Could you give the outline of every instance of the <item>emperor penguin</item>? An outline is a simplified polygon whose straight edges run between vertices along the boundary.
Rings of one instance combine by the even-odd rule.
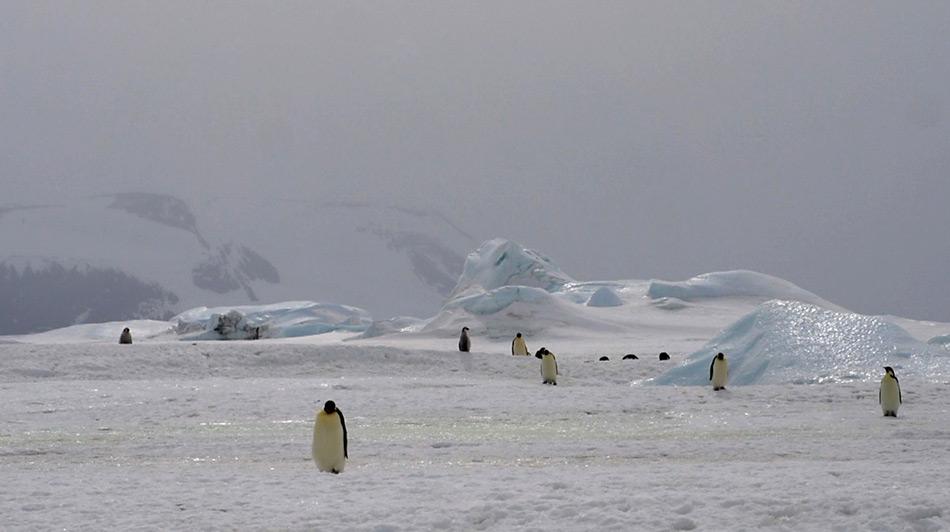
[[[461,331],[458,347],[460,352],[469,352],[471,347],[471,343],[470,339],[468,335],[469,327],[463,327]]]
[[[530,353],[527,347],[524,339],[522,333],[518,332],[512,342],[511,350],[513,356],[530,356]]]
[[[884,367],[885,373],[880,385],[879,394],[879,400],[884,416],[889,417],[897,417],[897,412],[902,403],[902,397],[898,379],[891,367]]]
[[[714,357],[710,367],[710,379],[712,382],[714,391],[724,390],[728,377],[728,362],[724,354],[721,352]]]
[[[347,446],[347,432],[343,414],[336,406],[334,400],[326,401],[323,408],[316,415],[313,434],[312,447],[312,456],[319,470],[323,472],[341,473],[344,469],[345,461],[348,457]]]
[[[541,367],[542,383],[545,384],[557,385],[557,381],[558,369],[555,355],[544,347],[542,347],[537,351],[535,356],[541,360]]]
[[[132,344],[132,338],[130,330],[127,326],[123,330],[120,335],[119,344]]]

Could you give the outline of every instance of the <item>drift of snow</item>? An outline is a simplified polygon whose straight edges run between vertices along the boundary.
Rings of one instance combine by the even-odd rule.
[[[591,307],[611,307],[623,305],[622,299],[609,287],[604,286],[599,288],[591,295],[586,304]]]
[[[415,332],[421,329],[427,322],[427,320],[405,316],[400,316],[385,320],[375,321],[357,338],[373,338],[390,334]]]
[[[38,344],[66,344],[92,342],[117,342],[124,327],[129,327],[132,333],[134,343],[155,337],[171,334],[174,325],[169,322],[153,320],[130,320],[126,321],[86,324],[80,324],[35,334],[7,337],[23,343]],[[0,337],[1,343],[4,337]]]
[[[777,299],[801,301],[829,308],[838,308],[820,297],[785,280],[762,273],[744,270],[714,272],[703,274],[681,282],[672,282],[657,280],[652,280],[646,294],[652,299],[671,298],[688,301],[709,298],[740,297],[752,297],[765,299]]]
[[[935,379],[950,374],[950,354],[921,342],[896,325],[877,317],[828,310],[817,306],[799,302],[773,300],[765,303],[729,327],[689,357],[686,363],[654,379],[655,384],[708,385],[710,362],[717,352],[724,352],[729,358],[729,385],[844,382],[859,380],[870,381],[880,377],[884,366],[893,366],[898,375],[923,379]]]

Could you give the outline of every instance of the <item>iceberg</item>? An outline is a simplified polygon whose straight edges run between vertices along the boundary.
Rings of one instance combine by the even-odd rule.
[[[573,282],[572,278],[562,271],[552,260],[536,251],[524,248],[518,244],[505,239],[494,239],[485,242],[475,251],[468,255],[458,282],[447,299],[449,301],[483,293],[506,286],[519,286],[539,288],[547,292],[556,291],[568,283]]]

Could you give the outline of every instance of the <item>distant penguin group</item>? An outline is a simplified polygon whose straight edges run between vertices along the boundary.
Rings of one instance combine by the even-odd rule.
[[[317,412],[313,428],[312,457],[319,471],[337,474],[343,472],[348,455],[347,431],[343,414],[336,406],[334,401],[330,400],[325,403],[323,408]],[[897,417],[897,413],[902,403],[902,396],[899,381],[892,367],[884,366],[885,373],[880,383],[879,402],[885,417]],[[541,360],[541,375],[543,384],[557,385],[558,369],[555,355],[545,347],[541,347],[534,355]],[[711,361],[709,379],[712,383],[714,391],[724,390],[728,379],[728,361],[724,353],[720,352]],[[521,356],[528,351],[522,334],[518,333],[512,343],[512,354]],[[468,327],[463,327],[459,347],[461,351],[468,351],[470,345],[467,333]],[[128,335],[128,342],[120,340],[120,343],[131,343],[129,328],[123,330],[123,338]],[[636,355],[628,354],[623,359],[637,359]],[[608,359],[605,355],[601,360]]]
[[[312,458],[320,471],[338,474],[344,471],[345,462],[348,457],[347,444],[347,431],[343,414],[336,406],[335,401],[326,401],[324,408],[317,412],[314,425],[312,444]]]

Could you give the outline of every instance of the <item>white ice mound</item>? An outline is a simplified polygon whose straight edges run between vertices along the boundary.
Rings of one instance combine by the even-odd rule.
[[[772,300],[764,303],[726,329],[702,348],[689,356],[684,364],[670,370],[652,381],[656,384],[689,385],[707,385],[709,381],[709,365],[716,353],[725,352],[729,362],[729,385],[815,383],[877,380],[883,373],[883,366],[893,366],[899,377],[908,376],[931,379],[937,376],[950,374],[950,352],[918,341],[902,328],[881,318],[845,312],[837,312],[801,302]]]
[[[518,244],[505,239],[494,239],[483,243],[478,249],[467,256],[459,281],[449,296],[448,301],[484,293],[506,286],[518,286],[538,288],[548,292],[555,291],[574,280],[562,271],[551,259],[533,250],[527,249]]]
[[[788,281],[765,274],[746,270],[729,271],[706,273],[681,282],[671,282],[652,279],[646,294],[652,299],[671,298],[687,301],[706,298],[733,297],[757,297],[765,299],[779,299],[805,302],[827,307],[838,308],[818,296]]]
[[[609,287],[604,286],[599,288],[591,295],[586,304],[588,307],[613,307],[623,305],[623,301],[616,292]]]
[[[542,289],[523,286],[504,286],[486,292],[453,299],[444,304],[444,309],[461,308],[472,314],[481,315],[493,314],[503,310],[515,302],[531,303],[536,304],[550,302],[553,298],[548,292]]]
[[[264,305],[206,308],[200,307],[183,312],[170,320],[176,324],[176,331],[187,340],[213,340],[293,337],[315,335],[335,331],[364,332],[373,322],[368,312],[357,307],[308,301],[296,301]]]
[[[941,335],[930,338],[927,343],[931,345],[936,345],[944,347],[950,349],[950,334],[945,335]]]
[[[378,321],[374,321],[358,338],[362,339],[373,338],[390,334],[401,333],[417,332],[425,326],[428,320],[413,317],[403,316],[398,316],[389,319]]]
[[[124,327],[130,328],[134,344],[144,340],[164,335],[172,330],[172,326],[169,322],[153,320],[129,320],[129,321],[83,324],[79,324],[34,334],[9,337],[7,338],[19,343],[44,344],[100,342],[118,343],[119,337]],[[0,337],[0,342],[4,341]]]

